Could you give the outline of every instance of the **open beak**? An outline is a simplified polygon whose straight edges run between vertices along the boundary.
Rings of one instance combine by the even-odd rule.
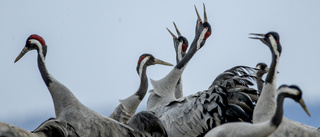
[[[18,55],[14,62],[15,63],[25,55],[29,50],[27,47],[24,47],[20,54]]]
[[[173,21],[174,26],[179,37],[182,36],[175,23]],[[167,27],[167,29],[172,36],[173,38],[177,39],[177,38]]]
[[[257,37],[250,37],[248,38],[255,39],[260,39],[260,40],[265,38],[265,34],[249,33],[251,34],[249,35],[253,35]]]
[[[201,18],[195,5],[194,4],[195,9],[198,19],[199,22],[202,23],[202,19]]]
[[[168,32],[171,34],[174,39],[178,39],[177,38],[167,27]]]
[[[170,63],[160,60],[155,58],[154,60],[155,60],[154,64],[160,64],[168,66],[175,66]]]
[[[262,41],[264,43],[270,46],[270,45],[265,39],[265,34],[249,33],[251,34],[249,35],[253,35],[257,37],[248,37],[252,39],[257,39]]]
[[[203,2],[204,14],[204,22],[207,22],[207,17],[205,5]],[[198,19],[199,22],[203,23],[201,18],[195,5],[194,4],[195,9]]]
[[[306,106],[302,98],[299,100],[299,103],[301,106],[310,117],[311,115],[309,112],[309,111]]]

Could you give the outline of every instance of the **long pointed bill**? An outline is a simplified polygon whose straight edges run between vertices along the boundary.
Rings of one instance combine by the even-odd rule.
[[[197,9],[195,5],[194,4],[195,9],[198,19],[198,21],[202,23],[202,21]]]
[[[204,14],[204,22],[207,22],[207,17],[205,5],[203,2]]]
[[[170,66],[175,66],[173,65],[172,64],[158,59],[154,59],[155,61],[154,65],[155,64],[160,64]]]
[[[168,32],[172,35],[172,37],[177,39],[177,38],[167,27]]]
[[[177,27],[175,23],[176,22],[173,22],[174,26],[179,37],[182,36]]]
[[[261,40],[261,39],[265,38],[265,34],[260,34],[254,33],[250,33],[250,35],[254,35],[258,37],[248,37],[252,39],[257,39]]]
[[[18,55],[14,62],[15,63],[20,59],[29,51],[27,47],[24,47],[20,54]]]
[[[301,106],[310,117],[311,115],[309,112],[309,111],[306,106],[302,98],[299,100],[299,103]]]

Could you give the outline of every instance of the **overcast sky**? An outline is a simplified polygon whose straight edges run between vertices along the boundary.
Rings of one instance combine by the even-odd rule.
[[[40,75],[37,65],[37,51],[30,52],[16,63],[12,63],[24,46],[27,38],[30,34],[38,34],[44,38],[48,47],[46,61],[49,72],[58,80],[69,88],[78,99],[88,107],[105,115],[109,115],[113,108],[119,104],[117,100],[125,98],[137,90],[139,85],[139,79],[136,69],[138,58],[142,53],[151,53],[157,58],[175,64],[175,54],[171,35],[167,32],[166,27],[174,31],[172,20],[176,23],[180,31],[191,43],[193,39],[197,16],[193,7],[196,5],[203,19],[203,10],[202,3],[206,4],[208,20],[212,27],[212,34],[204,46],[192,59],[185,70],[183,76],[184,95],[189,95],[207,89],[218,74],[229,68],[238,65],[245,65],[254,67],[258,62],[264,62],[269,65],[271,61],[270,49],[260,41],[249,39],[249,33],[266,33],[270,31],[275,31],[279,33],[283,51],[280,58],[277,84],[297,84],[303,91],[303,97],[313,117],[308,117],[298,104],[289,99],[285,100],[285,115],[291,119],[316,127],[320,126],[320,117],[319,104],[320,92],[317,86],[319,81],[320,56],[319,51],[320,25],[320,1],[314,0],[305,1],[299,0],[279,0],[257,1],[253,0],[205,1],[184,1],[180,0],[172,1],[119,1],[94,1],[87,2],[74,0],[70,1],[16,1],[2,0],[0,4],[1,47],[0,54],[0,84],[0,121],[9,123],[32,131],[43,121],[55,115],[51,97]],[[147,73],[148,77],[156,80],[165,76],[173,67],[156,65],[148,68]],[[141,105],[140,110],[145,110],[148,93]],[[41,119],[34,125],[27,122],[36,117]],[[149,89],[153,88],[150,83]]]

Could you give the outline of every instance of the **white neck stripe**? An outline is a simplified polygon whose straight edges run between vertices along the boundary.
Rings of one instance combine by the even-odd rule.
[[[182,59],[182,46],[183,42],[179,42],[178,49],[178,54],[177,52],[178,56],[178,61],[181,61]]]
[[[280,88],[282,89],[277,92],[278,94],[278,95],[282,93],[287,93],[295,95],[298,95],[298,90],[292,88],[286,87],[282,87],[284,88]]]
[[[36,45],[38,47],[39,53],[40,56],[42,61],[45,62],[45,58],[43,52],[42,45],[38,40],[34,39],[30,39],[30,41],[29,39],[30,43],[32,43]]]
[[[279,53],[277,49],[277,43],[274,37],[272,35],[269,37],[271,44],[272,48],[273,48],[276,55],[279,56]]]
[[[204,39],[206,33],[208,29],[209,28],[204,28],[204,29],[201,33],[199,38],[197,42],[197,50],[201,49],[200,48],[200,45],[201,43]]]
[[[143,66],[144,66],[146,62],[150,59],[150,56],[145,57],[140,63],[139,70],[139,75],[141,78],[142,74]]]

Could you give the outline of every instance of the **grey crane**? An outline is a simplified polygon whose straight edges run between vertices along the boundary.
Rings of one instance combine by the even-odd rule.
[[[109,117],[126,124],[129,119],[134,115],[140,103],[144,97],[148,89],[148,80],[146,72],[148,66],[159,64],[170,66],[174,66],[173,65],[164,61],[158,59],[153,56],[154,55],[148,54],[142,54],[139,58],[136,69],[138,74],[140,78],[140,85],[137,91],[132,95],[126,98],[127,99],[120,100],[120,103]]]
[[[187,39],[183,36],[182,36],[175,23],[173,22],[175,28],[178,35],[178,37],[173,34],[167,27],[167,29],[172,36],[173,38],[174,46],[176,54],[176,60],[177,64],[181,61],[184,56],[185,56],[187,48],[188,48],[188,43]],[[175,89],[175,98],[179,98],[183,97],[183,89],[182,82],[182,78],[181,76],[177,83]]]
[[[187,64],[196,52],[204,45],[206,40],[211,34],[211,27],[209,23],[207,22],[207,18],[205,10],[205,6],[203,4],[204,8],[204,21],[201,20],[200,16],[195,6],[195,9],[198,17],[197,22],[196,31],[195,37],[192,43],[190,48],[186,54],[170,72],[163,78],[157,81],[150,79],[153,87],[153,90],[150,91],[150,95],[147,104],[147,110],[153,111],[157,113],[156,111],[158,111],[158,106],[163,106],[164,102],[166,102],[169,100],[175,100],[175,92],[176,86]]]
[[[272,60],[268,74],[264,83],[261,95],[257,103],[256,108],[253,114],[253,120],[254,122],[263,121],[270,118],[271,117],[265,117],[264,115],[272,116],[275,110],[275,97],[274,97],[276,93],[276,81],[277,69],[280,56],[282,48],[280,43],[279,41],[279,37],[278,33],[274,32],[269,32],[266,34],[256,34],[252,33],[252,35],[262,36],[264,38],[256,37],[250,37],[254,39],[259,39],[269,47],[271,51],[272,55]],[[274,98],[268,98],[272,96]]]
[[[203,46],[206,39],[211,33],[210,25],[207,21],[206,12],[204,18],[205,18],[203,23],[196,9],[198,17],[196,29],[196,35],[191,45],[189,50],[180,62],[179,61],[172,71],[162,79],[158,81],[150,80],[154,89],[150,93],[147,106],[147,110],[153,111],[158,116],[165,127],[169,136],[186,136],[188,137],[201,136],[214,127],[223,123],[234,121],[250,121],[252,120],[242,107],[236,104],[228,104],[228,98],[237,97],[242,99],[237,99],[237,103],[242,105],[252,112],[253,110],[253,106],[252,101],[248,95],[239,93],[237,96],[231,96],[238,93],[227,93],[226,87],[219,85],[213,85],[207,90],[181,98],[175,99],[174,93],[176,84],[188,62],[195,53]],[[245,71],[239,71],[242,69],[235,69],[231,71],[235,74],[229,79],[233,79],[234,83],[244,85],[253,84],[247,80],[251,77],[240,77],[236,71],[247,74]],[[235,91],[242,90],[242,88],[234,89]]]
[[[276,87],[276,81],[277,69],[280,56],[282,49],[280,42],[280,38],[278,32],[269,32],[265,34],[261,34],[251,33],[257,37],[249,37],[253,39],[257,39],[261,41],[268,46],[271,51],[272,57],[272,61],[265,81],[263,86],[261,95],[256,105],[256,109],[254,110],[253,117],[253,123],[257,123],[265,121],[271,118],[274,112],[276,107],[275,103]],[[320,131],[317,130],[317,128],[310,126],[291,120],[284,117],[281,124],[275,132],[269,136],[296,136],[305,137],[316,136],[320,136]]]
[[[73,126],[68,123],[64,121],[52,118],[48,120],[47,120],[41,124],[38,128],[31,132],[12,125],[5,123],[0,122],[0,136],[3,137],[79,137],[79,136],[76,132]]]
[[[156,132],[162,132],[162,136],[166,136],[164,128],[160,128],[156,131],[152,131],[149,135],[146,135],[144,131],[140,131],[137,129],[148,129],[146,127],[154,125],[162,126],[160,121],[146,121],[145,124],[147,126],[140,127],[139,123],[133,122],[127,125],[121,123],[117,121],[110,118],[104,116],[88,108],[79,101],[68,88],[55,79],[52,75],[50,75],[45,63],[45,58],[47,51],[47,46],[44,40],[41,36],[35,34],[31,34],[28,38],[25,46],[21,52],[18,56],[15,61],[16,62],[22,57],[29,51],[33,50],[37,50],[38,54],[38,66],[42,77],[52,97],[54,105],[57,120],[63,120],[71,124],[75,129],[79,136],[83,137],[94,136],[108,137],[125,136],[150,136]],[[142,118],[141,121],[146,120],[145,117],[139,115],[154,115],[148,112],[141,112],[136,115]],[[157,118],[154,116],[155,117],[153,120]]]
[[[276,105],[276,109],[274,113],[271,118],[266,121],[260,123],[250,124],[252,123],[241,122],[227,123],[214,128],[205,135],[205,137],[259,137],[266,137],[268,136],[276,130],[280,124],[282,120],[283,114],[283,102],[285,98],[291,98],[301,105],[308,115],[310,116],[310,114],[302,98],[302,92],[298,86],[294,85],[289,86],[285,85],[283,85],[279,87],[277,94]]]
[[[257,84],[258,93],[260,96],[263,86],[264,82],[263,78],[262,78],[264,74],[268,73],[269,69],[267,65],[268,64],[262,63],[258,63],[256,66],[256,70],[255,72],[257,79],[256,78]]]

